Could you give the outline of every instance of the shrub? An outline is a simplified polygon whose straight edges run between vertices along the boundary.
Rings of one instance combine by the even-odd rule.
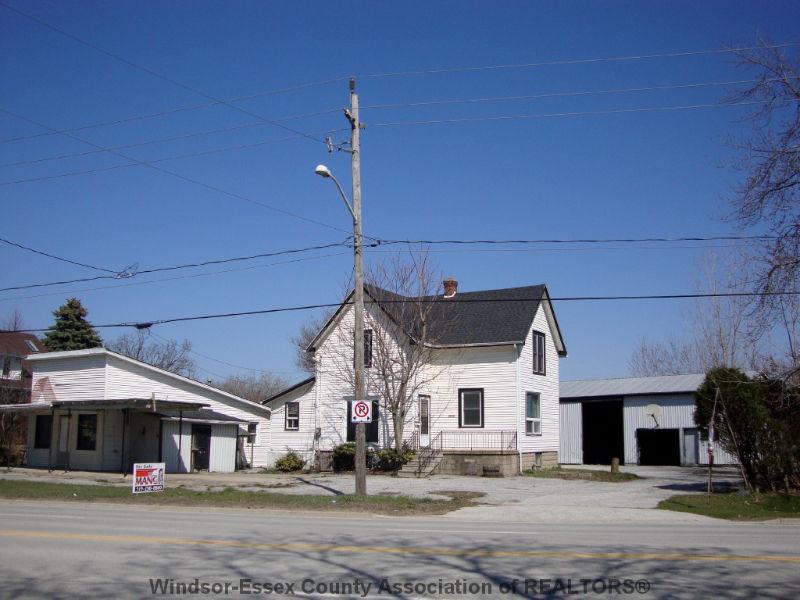
[[[334,472],[349,471],[353,471],[355,467],[355,460],[356,444],[353,442],[347,442],[335,447],[332,452],[332,464]],[[367,467],[373,465],[375,461],[375,453],[367,447],[366,463]]]
[[[403,467],[407,462],[413,458],[414,452],[404,447],[402,452],[398,453],[394,448],[386,448],[379,451],[377,454],[376,468],[383,471],[396,471]]]
[[[290,451],[278,459],[275,464],[275,468],[279,471],[284,472],[292,472],[302,470],[305,465],[306,461],[300,457],[297,453]]]

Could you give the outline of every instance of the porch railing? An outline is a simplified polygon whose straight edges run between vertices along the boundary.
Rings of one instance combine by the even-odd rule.
[[[460,430],[443,430],[432,436],[428,447],[433,450],[444,451],[498,451],[502,452],[517,451],[517,432],[512,430],[482,430],[478,431]]]

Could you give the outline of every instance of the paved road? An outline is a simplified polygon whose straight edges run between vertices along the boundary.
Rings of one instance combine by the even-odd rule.
[[[800,526],[795,522],[749,524],[718,522],[699,524],[599,524],[493,523],[449,519],[299,514],[263,511],[159,508],[19,501],[0,504],[0,595],[4,598],[69,598],[152,597],[150,580],[230,584],[229,597],[242,597],[240,579],[250,579],[255,583],[291,582],[296,596],[348,598],[360,597],[363,587],[338,593],[332,585],[359,582],[372,583],[367,597],[441,597],[439,585],[453,584],[451,598],[503,597],[500,586],[518,579],[518,597],[524,596],[524,579],[551,581],[535,583],[539,589],[572,583],[572,595],[557,590],[551,597],[730,598],[800,598]],[[421,591],[394,588],[377,594],[382,578],[393,584],[420,583],[433,585]],[[627,591],[625,579],[631,580],[632,593],[608,593],[609,579],[620,579],[620,592]],[[464,585],[478,585],[477,594],[463,593]],[[589,595],[575,594],[584,589],[581,580],[589,580]]]

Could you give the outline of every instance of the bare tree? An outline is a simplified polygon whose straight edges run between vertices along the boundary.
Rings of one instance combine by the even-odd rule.
[[[22,314],[16,307],[0,322],[0,330],[5,331],[20,331],[26,328]]]
[[[373,265],[366,273],[365,280],[367,310],[365,328],[371,332],[364,342],[370,347],[371,360],[366,375],[367,394],[378,397],[381,411],[391,417],[395,449],[402,452],[403,436],[406,425],[414,418],[414,399],[444,373],[448,366],[437,359],[437,343],[446,329],[450,311],[446,310],[447,300],[440,295],[441,278],[430,266],[426,251],[405,258],[399,257]],[[353,385],[353,363],[351,353],[341,353],[327,367],[339,379]],[[343,326],[337,329],[338,347],[352,347],[354,338],[353,326]]]
[[[187,377],[194,378],[196,374],[196,366],[190,355],[192,346],[188,340],[179,341],[172,339],[154,340],[146,330],[137,330],[136,333],[123,335],[116,339],[106,343],[108,349],[165,370]]]
[[[291,340],[295,348],[295,365],[301,370],[313,376],[315,372],[315,362],[313,354],[307,351],[308,347],[333,314],[332,310],[326,310],[325,312],[311,319],[302,325],[298,334],[294,337]]]
[[[712,297],[698,300],[687,310],[685,330],[689,333],[681,337],[674,337],[660,342],[643,339],[629,359],[629,369],[634,376],[650,376],[706,372],[713,368],[758,369],[761,359],[759,355],[759,342],[764,330],[753,321],[750,298],[745,297]],[[737,261],[722,263],[714,254],[706,256],[703,276],[697,284],[698,290],[713,293],[728,291],[741,291],[749,282],[743,265]]]
[[[758,103],[748,119],[752,127],[749,139],[733,144],[740,155],[736,166],[743,175],[732,199],[733,211],[731,218],[743,227],[754,227],[773,236],[759,256],[756,281],[759,290],[767,293],[798,292],[800,277],[800,62],[794,48],[775,48],[765,41],[757,48],[739,52],[739,66],[755,75],[756,81],[746,89],[732,96],[732,100]],[[796,332],[786,327],[786,296],[766,295],[761,297],[759,307],[766,321],[789,330],[789,347],[797,348]],[[797,353],[793,352],[793,367],[797,367]]]
[[[214,382],[215,386],[230,393],[254,402],[260,403],[276,393],[287,387],[288,383],[286,379],[268,372],[263,372],[258,374],[238,375],[232,375],[221,381]]]

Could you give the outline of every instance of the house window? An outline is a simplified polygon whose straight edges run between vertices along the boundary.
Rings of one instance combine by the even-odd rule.
[[[526,435],[541,435],[541,419],[540,394],[531,392],[527,392],[526,395]]]
[[[97,429],[97,414],[80,414],[78,417],[78,426],[76,450],[94,451],[96,449]]]
[[[295,431],[299,430],[299,402],[287,402],[285,405],[285,430],[290,431]]]
[[[249,422],[248,425],[248,434],[247,439],[249,444],[255,444],[257,439],[258,423],[256,422]]]
[[[533,331],[533,338],[532,348],[533,352],[533,374],[546,375],[545,343],[545,335],[544,333]]]
[[[364,368],[372,368],[372,357],[373,335],[373,330],[367,328],[364,332]]]
[[[372,423],[365,423],[365,437],[367,443],[379,443],[379,402],[373,399],[372,404]],[[356,438],[356,424],[351,422],[352,414],[352,398],[347,398],[347,424],[346,441],[350,442],[354,442]]]
[[[468,389],[459,389],[459,427],[468,428],[482,428],[484,425],[484,390],[481,388],[472,388]]]
[[[51,445],[53,416],[51,415],[36,415],[35,427],[34,448],[39,449],[49,449]]]
[[[10,377],[11,363],[11,357],[5,356],[3,359],[2,377],[6,379]]]
[[[37,347],[32,340],[26,339],[25,342],[31,352],[37,352],[39,351]]]

